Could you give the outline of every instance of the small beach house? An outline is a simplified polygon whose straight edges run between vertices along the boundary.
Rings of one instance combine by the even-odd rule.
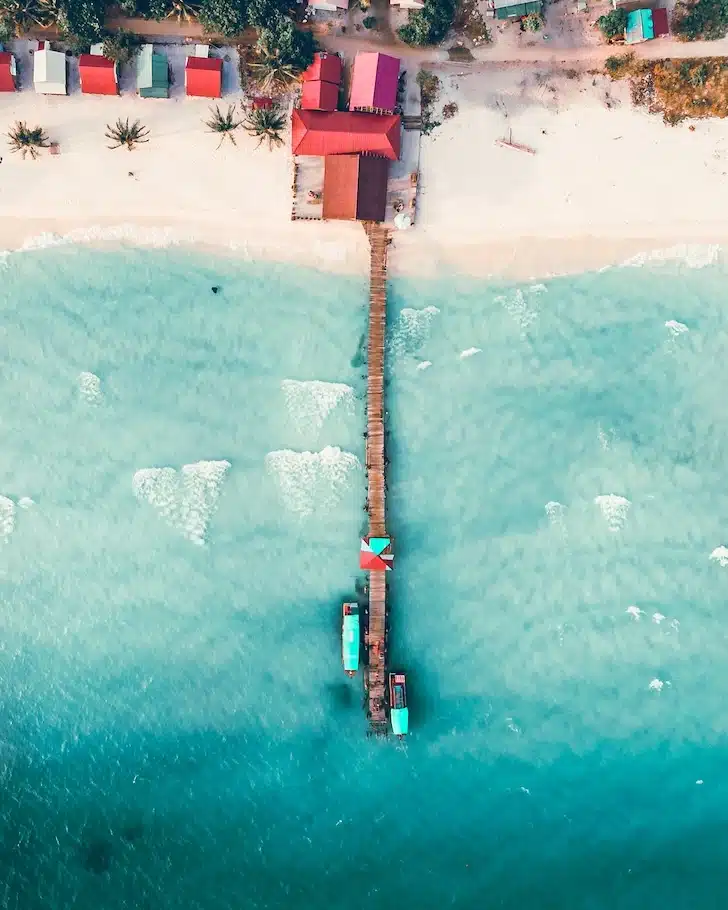
[[[0,92],[14,92],[17,88],[17,69],[15,57],[11,52],[5,52],[0,50]]]
[[[81,89],[83,94],[112,95],[118,95],[118,72],[116,62],[103,55],[103,44],[92,45],[90,54],[81,54],[78,59]]]
[[[368,155],[334,155],[325,157],[323,200],[323,219],[383,222],[385,217],[389,168],[389,161],[385,158]]]
[[[64,53],[51,50],[48,41],[42,41],[35,52],[33,60],[33,80],[35,91],[42,94],[55,95],[67,95],[67,78],[66,57]]]
[[[222,73],[223,61],[219,58],[210,58],[209,53],[209,45],[196,45],[194,55],[188,57],[185,66],[185,85],[186,95],[190,97],[220,98],[222,94]]]
[[[653,14],[651,9],[640,9],[628,13],[625,37],[626,44],[631,44],[640,43],[654,38]]]
[[[353,111],[371,111],[392,113],[396,105],[400,62],[398,58],[376,52],[358,52],[355,58],[352,75],[349,108]]]
[[[292,155],[319,156],[367,153],[384,157],[390,160],[397,160],[400,153],[401,129],[399,116],[336,111],[330,112],[294,109],[292,116]]]
[[[331,12],[344,11],[348,10],[349,4],[349,0],[310,0],[307,6],[311,9],[327,11]]]
[[[169,98],[169,68],[166,56],[155,53],[151,44],[144,44],[137,58],[137,91],[141,98]]]
[[[424,0],[390,0],[390,6],[398,6],[403,9],[421,9],[424,5]]]
[[[308,110],[333,111],[337,109],[342,69],[341,59],[337,54],[317,53],[312,64],[304,73],[302,77],[302,88],[301,109]]]
[[[526,2],[514,3],[513,0],[494,0],[495,17],[499,20],[514,19],[520,19],[532,13],[542,13],[542,4],[541,0],[526,0]]]

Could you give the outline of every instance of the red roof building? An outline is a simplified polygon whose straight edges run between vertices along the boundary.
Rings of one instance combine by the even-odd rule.
[[[8,52],[0,52],[0,92],[11,92],[16,91],[16,78],[17,70],[14,55]]]
[[[325,168],[323,198],[323,219],[354,220],[382,222],[385,218],[389,161],[385,158],[368,155],[335,155],[325,157]]]
[[[323,81],[332,83],[338,86],[341,82],[342,68],[342,63],[341,59],[337,54],[317,53],[312,64],[303,74],[302,79],[304,83],[310,81]]]
[[[667,9],[663,8],[653,9],[652,13],[654,36],[656,38],[669,34],[669,30]]]
[[[353,70],[349,106],[351,110],[368,110],[392,112],[396,107],[400,59],[385,54],[374,52],[361,52],[356,55]]]
[[[78,59],[81,88],[83,94],[112,95],[118,94],[117,66],[115,62],[99,54],[81,54]]]
[[[337,107],[339,94],[339,89],[338,85],[330,82],[318,80],[310,80],[303,83],[301,103],[301,108],[305,110],[335,111]]]
[[[185,72],[185,87],[187,96],[195,97],[220,98],[222,94],[222,59],[217,58],[190,56],[186,59]]]
[[[375,114],[333,111],[329,112],[295,109],[292,115],[292,154],[306,156],[320,156],[367,153],[381,156],[390,160],[397,160],[400,152],[400,117],[396,115],[379,116]]]

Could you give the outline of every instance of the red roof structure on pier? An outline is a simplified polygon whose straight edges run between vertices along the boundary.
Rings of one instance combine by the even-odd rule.
[[[354,220],[380,222],[384,221],[386,208],[389,161],[385,158],[368,155],[332,155],[325,158],[323,201],[323,219]]]
[[[367,153],[380,156],[397,161],[400,151],[400,117],[396,115],[380,115],[356,112],[327,112],[295,109],[292,116],[292,151],[293,155],[318,156]]]

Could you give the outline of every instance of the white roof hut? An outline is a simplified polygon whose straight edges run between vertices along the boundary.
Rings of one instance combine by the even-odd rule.
[[[51,50],[48,42],[40,42],[38,49],[34,54],[33,71],[34,88],[37,93],[53,95],[67,95],[66,57],[64,53]]]

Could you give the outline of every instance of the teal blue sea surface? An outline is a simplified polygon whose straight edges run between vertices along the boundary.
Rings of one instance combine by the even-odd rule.
[[[525,908],[588,910],[725,907],[726,901],[728,582],[728,317],[723,264],[693,270],[678,262],[501,286],[450,277],[431,282],[393,281],[389,317],[389,526],[397,551],[391,582],[392,663],[408,673],[411,735],[404,742],[367,740],[361,678],[346,679],[340,661],[340,603],[354,594],[363,526],[366,280],[176,250],[97,250],[68,246],[11,255],[0,264],[0,599],[0,907],[7,910],[206,910]]]

